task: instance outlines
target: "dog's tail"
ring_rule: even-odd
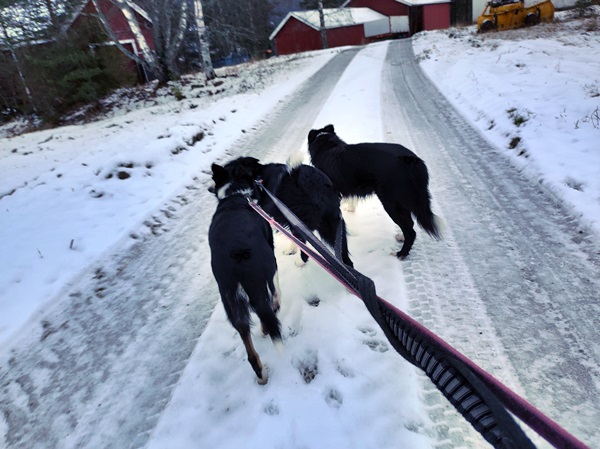
[[[415,214],[415,215],[419,224],[429,235],[438,240],[442,240],[444,226],[443,221],[441,218],[434,214],[430,211],[425,213]]]
[[[419,166],[419,170],[415,170],[412,180],[416,194],[416,200],[412,211],[416,218],[419,225],[431,236],[438,240],[442,238],[442,232],[443,224],[441,219],[432,212],[431,207],[431,198],[428,185],[429,181],[429,177],[426,165],[423,161]]]
[[[260,301],[260,306],[256,307],[255,310],[263,326],[263,330],[269,335],[273,342],[276,346],[280,346],[282,339],[281,330],[281,326],[280,322],[272,308],[271,304],[264,301]]]
[[[269,335],[275,345],[278,346],[282,341],[281,326],[280,322],[276,315],[273,305],[272,296],[269,289],[266,284],[260,290],[260,292],[249,292],[249,300],[252,307],[258,316],[262,325],[264,332]]]
[[[298,167],[304,163],[305,154],[302,151],[298,150],[289,155],[286,161],[286,165],[287,165],[290,171]]]

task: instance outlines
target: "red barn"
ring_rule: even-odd
[[[328,47],[331,48],[349,45],[362,45],[380,39],[384,36],[391,36],[390,19],[385,15],[368,8],[340,8],[324,9],[325,29]],[[319,12],[313,9],[312,11],[304,11],[290,12],[273,32],[270,37],[275,47],[277,54],[282,55],[319,49],[323,48]],[[397,32],[408,32],[408,21],[402,26],[397,26]]]
[[[96,5],[105,17],[112,34],[116,37],[120,46],[143,59],[142,46],[154,50],[154,44],[151,18],[145,11],[131,0],[124,1],[134,16],[141,30],[141,36],[135,36],[128,21],[120,8],[108,0],[88,0],[81,2],[80,8],[75,9],[70,17],[62,17],[61,29],[67,34],[75,34],[80,30],[91,29],[93,25],[98,23],[98,13]],[[105,42],[93,42],[94,48],[101,48],[103,53],[108,53],[111,60],[132,71],[143,81],[148,80],[144,73],[140,73],[136,63],[125,57],[112,40],[110,36]],[[9,29],[9,33],[13,38],[12,47],[6,47],[0,44],[0,51],[10,56],[11,50],[16,51],[27,46],[47,46],[50,42],[46,40],[40,40],[33,42],[20,39],[22,32],[15,28]],[[36,18],[40,23],[45,23],[49,27],[49,19],[43,16]],[[0,80],[1,84],[7,80]]]
[[[88,0],[74,16],[72,21],[67,28],[67,32],[74,30],[87,27],[90,20],[97,21],[98,12],[96,6],[97,5],[106,19],[111,31],[118,40],[118,43],[130,52],[143,59],[144,57],[142,49],[145,46],[153,50],[154,44],[151,18],[146,12],[132,1],[126,0],[125,2],[133,13],[138,24],[142,32],[142,36],[136,36],[130,26],[129,22],[119,7],[109,0]],[[131,60],[127,60],[127,64],[133,69],[141,69]],[[112,41],[96,43],[99,45],[107,45],[112,46],[116,44]],[[121,51],[115,47],[115,57],[120,58],[125,57],[117,52]],[[146,74],[139,74],[142,79],[147,80]]]
[[[421,31],[426,31],[438,29],[444,29],[450,27],[451,21],[451,0],[348,0],[342,5],[345,7],[367,7],[388,16],[408,16],[410,36],[411,35]]]
[[[347,0],[340,9],[323,9],[328,47],[366,44],[377,40],[411,35],[421,31],[448,28],[450,24],[450,10],[451,0]],[[281,55],[323,48],[319,12],[314,10],[289,13],[270,36],[277,53]]]

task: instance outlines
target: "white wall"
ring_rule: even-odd
[[[473,22],[476,23],[479,16],[480,16],[484,9],[487,3],[487,0],[473,0]]]
[[[409,21],[408,16],[391,16],[390,19],[391,25],[391,29],[392,33],[404,33],[409,31]]]
[[[375,36],[389,33],[390,27],[388,17],[373,21],[364,23],[364,33],[365,37]]]

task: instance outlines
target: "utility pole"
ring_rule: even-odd
[[[325,24],[325,19],[323,9],[323,5],[322,1],[318,1],[318,8],[320,20],[320,31],[322,42],[322,48],[327,50],[328,46]]]

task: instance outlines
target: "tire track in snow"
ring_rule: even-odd
[[[421,232],[405,268],[416,280],[409,285],[409,296],[420,298],[412,303],[411,313],[416,315],[424,308],[433,309],[432,319],[433,329],[484,368],[497,376],[545,413],[588,444],[597,440],[600,416],[597,406],[600,401],[600,348],[595,344],[597,333],[594,321],[600,311],[598,296],[600,288],[597,241],[562,209],[550,192],[524,176],[458,114],[420,71],[414,57],[410,41],[396,41],[390,47],[389,59],[392,65],[386,85],[393,91],[387,96],[396,100],[386,117],[390,140],[405,141],[427,162],[431,176],[431,187],[436,209],[446,222],[447,240],[440,242],[432,242]],[[432,277],[431,281],[421,280],[420,276]],[[511,362],[504,364],[503,353]],[[401,131],[398,121],[405,124]]]
[[[210,218],[197,213],[196,205],[214,200],[206,190],[207,177],[189,188],[187,196],[173,200],[174,205],[179,204],[167,226],[155,229],[155,237],[147,237],[121,255],[116,247],[113,255],[95,263],[62,294],[62,299],[33,322],[25,337],[10,350],[4,363],[0,363],[0,425],[6,428],[5,445],[10,449],[94,447],[99,448],[137,448],[145,445],[164,408],[170,399],[172,392],[218,299],[207,258],[194,258],[197,253],[207,251],[206,235]],[[325,101],[340,75],[359,49],[341,52],[308,80],[299,91],[234,148],[231,152],[250,151],[257,155],[273,151],[290,135],[304,135],[312,123],[312,111]]]

